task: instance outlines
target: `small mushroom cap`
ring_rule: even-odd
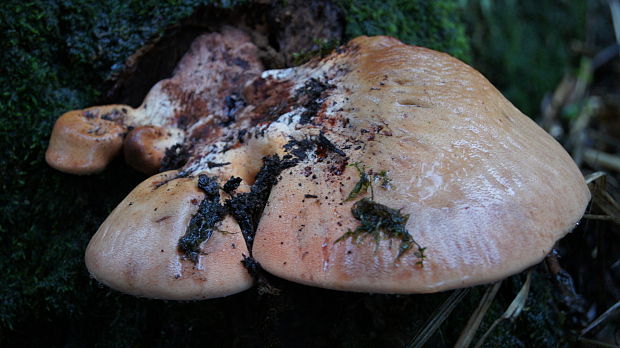
[[[235,97],[241,94],[244,84],[259,75],[263,68],[259,58],[258,49],[252,42],[249,36],[241,30],[230,27],[223,27],[221,32],[204,34],[196,38],[187,52],[176,67],[172,77],[159,81],[148,93],[141,106],[135,109],[125,105],[109,105],[68,112],[59,119],[54,127],[46,157],[49,164],[56,169],[72,174],[89,174],[101,171],[121,149],[125,133],[130,130],[124,143],[126,162],[135,169],[147,174],[153,174],[159,171],[166,149],[189,140],[202,138],[211,133],[219,134],[220,122],[230,122],[230,116],[244,104]]]
[[[168,171],[151,177],[134,189],[115,209],[92,238],[86,250],[85,262],[90,273],[99,281],[110,287],[125,293],[151,298],[177,300],[190,300],[222,297],[242,291],[252,286],[253,280],[241,263],[244,254],[249,255],[243,238],[238,226],[231,217],[226,217],[218,227],[220,231],[214,231],[210,239],[202,245],[202,252],[196,264],[184,258],[177,248],[179,239],[183,236],[204,195],[198,188],[196,178],[176,178],[177,171]]]
[[[63,172],[80,175],[100,172],[120,151],[122,146],[124,134],[126,130],[122,124],[111,118],[101,118],[102,115],[118,113],[121,108],[126,110],[130,107],[118,105],[110,105],[99,107],[93,107],[81,110],[76,110],[65,113],[57,121],[54,126],[46,154],[46,162],[54,168]]]
[[[153,126],[141,126],[133,129],[126,136],[123,144],[123,148],[126,162],[133,168],[146,174],[152,175],[158,172],[161,166],[162,159],[164,158],[166,149],[171,147],[176,144],[177,139],[167,130],[161,127]]]
[[[342,103],[321,117],[349,120],[345,126],[329,127],[324,134],[348,154],[348,164],[356,163],[376,173],[386,170],[390,183],[383,189],[378,181],[373,182],[374,201],[409,215],[406,230],[425,250],[426,257],[421,261],[415,246],[398,258],[401,240],[384,236],[378,242],[369,236],[355,241],[349,236],[337,242],[347,231],[353,231],[361,224],[352,214],[353,205],[363,197],[370,198],[370,190],[351,201],[346,200],[361,176],[354,167],[346,167],[342,174],[334,174],[335,154],[320,162],[310,158],[282,174],[282,178],[272,191],[258,228],[253,249],[254,256],[269,273],[297,282],[333,289],[388,293],[429,293],[490,282],[507,277],[541,261],[556,242],[574,227],[582,215],[590,196],[580,171],[565,150],[550,136],[513,106],[476,70],[445,54],[422,48],[405,45],[394,39],[383,37],[361,37],[349,43],[350,71],[323,104]]]

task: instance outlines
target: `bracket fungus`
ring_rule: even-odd
[[[539,262],[580,219],[590,196],[579,169],[560,145],[500,94],[478,71],[446,54],[408,45],[389,37],[358,37],[325,57],[294,68],[264,71],[250,37],[236,29],[228,28],[198,37],[171,77],[156,84],[138,109],[117,105],[96,107],[64,114],[55,126],[47,156],[48,163],[59,170],[79,174],[98,172],[123,148],[128,163],[146,173],[156,173],[164,162],[181,166],[152,176],[137,187],[114,210],[93,237],[86,251],[86,265],[93,276],[104,284],[129,294],[164,299],[198,299],[224,296],[250,288],[254,281],[247,269],[258,265],[273,275],[304,284],[339,290],[387,293],[427,293],[475,285],[504,278]],[[181,149],[186,153],[182,161],[175,161]]]

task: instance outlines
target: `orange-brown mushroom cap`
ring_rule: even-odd
[[[335,119],[335,127],[324,128],[327,136],[348,155],[348,164],[356,163],[368,173],[385,171],[389,184],[381,188],[380,177],[368,175],[373,183],[374,201],[407,216],[406,230],[426,252],[422,260],[415,247],[399,256],[401,240],[384,235],[378,242],[370,236],[355,239],[344,234],[359,227],[362,222],[351,214],[354,204],[363,197],[371,198],[371,191],[346,201],[361,176],[355,168],[347,166],[342,174],[333,169],[339,154],[320,161],[310,158],[282,174],[279,184],[274,187],[258,228],[253,250],[254,256],[268,272],[296,282],[333,289],[388,293],[427,293],[480,284],[504,278],[539,262],[559,239],[572,229],[581,217],[590,196],[580,171],[565,150],[550,136],[513,106],[481,75],[471,67],[445,54],[422,48],[405,45],[394,39],[383,37],[361,37],[348,44],[357,51],[349,57],[351,72],[345,75],[323,104],[329,106],[322,117]]]
[[[141,126],[135,128],[128,133],[124,140],[123,147],[126,162],[132,167],[137,170],[151,175],[157,173],[160,169],[162,160],[165,155],[165,150],[175,144],[175,139],[169,140],[173,137],[166,135],[166,130],[160,127],[152,126]]]
[[[190,261],[177,247],[179,239],[183,236],[204,195],[198,189],[196,178],[177,178],[177,171],[170,171],[153,176],[136,187],[117,207],[105,221],[91,240],[86,251],[85,259],[88,270],[99,281],[117,290],[133,295],[159,299],[188,300],[221,297],[245,290],[252,285],[253,280],[241,263],[243,256],[249,254],[238,226],[230,217],[225,218],[207,241],[201,247],[197,264]]]
[[[65,113],[57,121],[54,126],[46,154],[46,160],[48,164],[56,169],[67,173],[83,175],[99,172],[120,152],[126,130],[121,121],[115,117],[105,117],[105,115],[115,115],[121,113],[126,113],[129,107],[117,105],[107,105],[109,106],[93,107],[82,110],[76,110]]]

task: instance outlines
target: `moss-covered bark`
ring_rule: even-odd
[[[83,252],[89,237],[119,200],[143,178],[117,162],[104,174],[88,177],[75,177],[54,171],[45,164],[44,155],[52,125],[59,115],[68,110],[95,104],[101,93],[100,87],[105,80],[120,70],[126,58],[146,42],[163,31],[166,27],[191,14],[201,1],[107,1],[7,1],[0,4],[0,53],[2,60],[0,67],[0,207],[0,266],[3,277],[0,287],[0,341],[18,339],[62,342],[71,331],[86,327],[89,320],[73,327],[76,320],[90,315],[93,310],[110,319],[115,317],[101,312],[102,308],[118,308],[115,298],[101,302],[101,297],[106,295],[88,277],[83,265]],[[43,334],[34,336],[29,331],[42,329]],[[52,323],[61,323],[57,331]]]
[[[3,277],[0,283],[0,345],[131,346],[159,346],[205,344],[224,346],[306,345],[311,346],[400,346],[406,343],[447,295],[401,296],[355,294],[330,291],[281,282],[282,295],[276,297],[260,296],[253,290],[227,298],[193,303],[164,302],[133,298],[102,287],[89,278],[83,263],[83,252],[90,237],[113,208],[144,177],[116,161],[102,174],[86,177],[75,177],[52,170],[44,163],[44,153],[53,122],[62,112],[95,104],[102,98],[104,82],[123,70],[125,60],[146,42],[208,2],[188,0],[148,1],[40,1],[7,1],[0,4],[0,116],[0,268]],[[343,13],[346,36],[384,34],[396,36],[407,42],[444,50],[462,58],[469,58],[468,44],[453,0],[438,1],[424,0],[412,1],[390,0],[369,2],[337,1]],[[480,289],[473,292],[433,339],[440,347],[452,344],[480,295]],[[535,318],[526,320],[546,337],[557,337],[553,324]],[[506,329],[510,339],[533,342],[513,331],[514,326]],[[218,1],[217,7],[232,7],[243,1]],[[502,293],[508,300],[516,292],[509,288]],[[284,6],[287,1],[275,1],[272,6]]]
[[[397,37],[405,43],[427,47],[437,50],[447,52],[464,61],[469,61],[470,57],[469,43],[465,35],[465,28],[462,23],[459,8],[456,1],[441,1],[423,0],[419,1],[401,0],[337,0],[344,10],[346,21],[346,34],[350,37],[355,37],[361,35],[385,35]]]

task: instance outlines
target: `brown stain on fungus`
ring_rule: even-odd
[[[263,123],[274,121],[281,115],[290,111],[293,104],[290,94],[290,90],[294,82],[289,80],[275,80],[270,77],[266,79],[258,78],[246,87],[243,93],[245,99],[248,104],[254,106],[250,116],[253,126]]]
[[[155,221],[155,222],[160,223],[170,218],[172,216],[165,216],[160,218],[156,220]]]

